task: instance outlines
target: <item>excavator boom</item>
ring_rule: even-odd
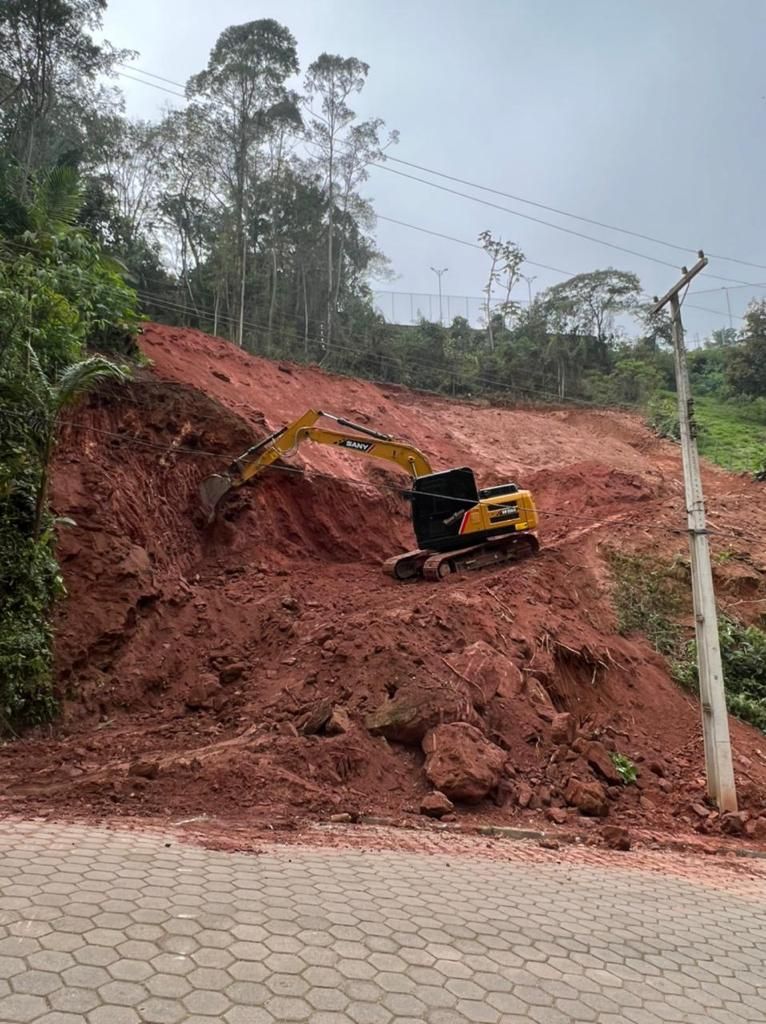
[[[396,440],[390,436],[321,411],[309,410],[297,420],[262,439],[233,461],[225,473],[211,475],[203,481],[199,490],[202,506],[209,519],[213,519],[218,504],[229,490],[243,485],[284,456],[291,455],[304,440],[345,449],[360,455],[393,462],[415,479],[432,473],[431,465],[425,455],[414,446]],[[316,425],[317,421],[323,418],[333,420],[338,426],[350,428],[353,434]]]

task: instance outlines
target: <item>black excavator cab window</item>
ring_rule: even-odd
[[[479,502],[479,493],[473,471],[469,468],[457,468],[420,477],[413,481],[411,494],[413,527],[419,547],[437,550],[448,550],[459,545],[459,532],[464,513]]]

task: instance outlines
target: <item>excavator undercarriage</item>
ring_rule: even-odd
[[[426,456],[412,445],[331,414],[310,410],[297,420],[262,439],[232,462],[225,473],[208,477],[200,486],[200,498],[209,519],[214,517],[219,503],[228,491],[243,485],[283,457],[290,454],[305,440],[341,448],[359,455],[393,462],[411,475],[411,488],[403,493],[411,503],[413,526],[419,548],[388,559],[383,566],[386,573],[401,581],[421,577],[437,581],[452,573],[515,560],[537,552],[539,546],[535,532],[538,521],[532,494],[511,483],[478,489],[473,471],[466,467],[434,472]],[[353,433],[315,426],[320,418],[332,419],[338,426],[349,428]]]

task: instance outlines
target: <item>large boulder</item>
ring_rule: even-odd
[[[458,676],[469,684],[474,704],[479,708],[486,707],[495,696],[507,699],[512,699],[518,696],[523,687],[523,678],[517,665],[483,640],[479,640],[459,652],[449,655],[445,660]]]
[[[476,727],[464,722],[440,725],[427,732],[422,745],[426,755],[425,768],[426,776],[436,789],[447,795],[450,799],[471,803],[477,803],[499,784],[507,756],[505,752],[486,738]]]
[[[428,732],[439,724],[475,720],[476,716],[471,701],[461,687],[449,687],[444,684],[427,686],[411,684],[403,687],[391,698],[365,718],[365,727],[375,735],[382,735],[388,739],[406,744],[419,744]]]

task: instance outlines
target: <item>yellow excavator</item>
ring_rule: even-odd
[[[422,576],[436,581],[456,571],[474,569],[536,553],[539,547],[535,532],[539,519],[531,493],[511,483],[479,489],[472,469],[463,467],[434,472],[427,457],[414,446],[329,413],[309,409],[303,416],[260,440],[231,463],[226,472],[207,477],[200,486],[200,499],[209,520],[214,518],[219,502],[232,489],[242,486],[282,458],[293,453],[304,440],[335,447],[358,455],[391,461],[411,476],[411,488],[403,494],[411,501],[413,527],[419,548],[387,559],[383,567],[388,574],[401,580]],[[324,418],[351,432],[315,425]]]

